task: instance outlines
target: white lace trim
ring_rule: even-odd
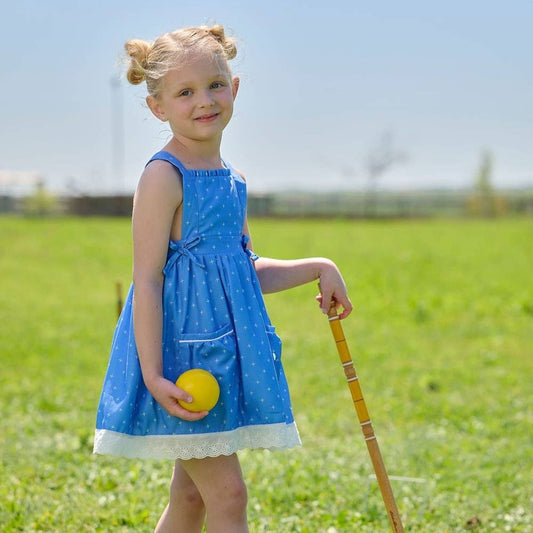
[[[98,428],[95,434],[94,453],[100,454],[124,456],[129,458],[176,459],[185,459],[211,457],[223,455],[230,455],[243,448],[260,449],[282,449],[302,445],[295,422],[288,424],[283,423],[240,427],[231,431],[190,435],[157,435],[135,436]]]

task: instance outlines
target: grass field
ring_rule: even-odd
[[[389,475],[421,478],[424,482],[392,481],[407,531],[437,533],[466,531],[533,532],[532,504],[533,250],[533,221],[527,219],[491,221],[449,220],[394,222],[251,220],[257,253],[282,258],[318,255],[331,256],[342,269],[357,309],[344,326]],[[130,281],[131,263],[129,220],[117,219],[34,219],[0,218],[0,450],[0,531],[150,532],[165,504],[171,464],[165,461],[134,461],[92,455],[93,424],[115,319],[115,280]],[[327,322],[314,303],[317,286],[310,285],[266,298],[271,317],[284,341],[284,361],[304,447],[284,452],[244,451],[241,458],[249,489],[251,532],[387,532],[388,523],[369,460]]]

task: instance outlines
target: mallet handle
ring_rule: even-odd
[[[346,377],[356,411],[373,465],[377,480],[388,515],[393,533],[404,533],[403,527],[389,479],[381,454],[377,439],[375,435],[359,381],[344,334],[340,319],[333,301],[328,312],[328,319]]]
[[[116,283],[116,304],[117,316],[120,317],[122,310],[123,306],[122,289],[122,284],[119,280]]]

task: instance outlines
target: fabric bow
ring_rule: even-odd
[[[186,256],[194,263],[201,268],[205,268],[205,266],[200,262],[190,250],[199,244],[201,239],[198,236],[188,242],[178,241],[170,241],[169,247],[172,251],[163,270],[163,272],[166,276],[181,256]]]
[[[247,245],[250,239],[249,235],[243,234],[241,240],[243,248],[245,252],[250,258],[251,260],[255,262],[260,257],[256,254],[251,250],[247,248]]]

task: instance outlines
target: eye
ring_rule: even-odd
[[[224,87],[224,83],[222,82],[216,81],[211,84],[211,88],[214,89],[218,89]]]
[[[178,96],[182,97],[190,96],[192,93],[192,91],[188,89],[181,91],[178,95]]]

